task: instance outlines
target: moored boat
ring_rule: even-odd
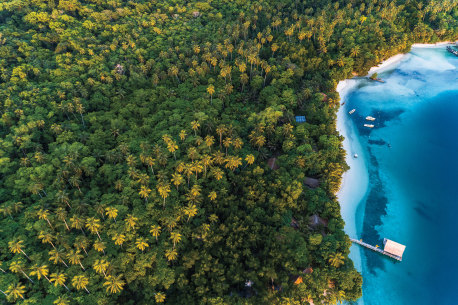
[[[353,114],[356,110],[357,109],[351,109],[353,110],[349,111],[349,114]]]
[[[375,125],[369,124],[364,124],[364,127],[373,128],[374,126]]]
[[[375,118],[371,116],[367,116],[366,119],[366,120],[370,121],[374,121],[375,119]]]
[[[456,56],[458,56],[458,51],[449,46],[446,47],[446,48],[448,52],[449,52],[455,55]]]

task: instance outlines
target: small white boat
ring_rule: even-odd
[[[364,124],[364,127],[373,128],[374,126],[375,125],[369,124]]]
[[[351,109],[353,110],[349,111],[349,114],[353,114],[356,110],[357,109]]]
[[[358,158],[358,154],[354,154],[354,158]]]
[[[366,119],[366,120],[371,121],[375,121],[375,118],[371,116],[367,116]]]

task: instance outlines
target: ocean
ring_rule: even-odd
[[[357,303],[368,305],[404,305],[458,304],[458,191],[458,57],[448,53],[443,46],[435,48],[415,48],[393,67],[379,74],[384,83],[360,79],[356,88],[347,95],[344,107],[346,123],[353,125],[350,141],[358,141],[361,151],[347,152],[360,155],[355,162],[363,162],[368,172],[368,187],[356,210],[356,236],[350,236],[383,248],[383,239],[387,238],[406,245],[403,261],[399,262],[359,246],[352,246],[352,251],[359,251],[361,259],[360,270],[363,276],[363,298]],[[373,129],[362,126],[367,123],[376,125]],[[365,116],[377,118],[372,122],[366,121]],[[352,115],[347,113],[352,109],[356,109]]]

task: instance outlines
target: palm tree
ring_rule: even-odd
[[[126,240],[126,236],[123,234],[121,234],[115,233],[113,237],[112,236],[112,240],[116,241],[115,242],[115,245],[120,245],[122,248],[122,245],[125,241]]]
[[[135,243],[137,248],[141,250],[143,252],[148,246],[149,248],[148,242],[147,244],[146,240],[142,237],[139,238],[138,237]]]
[[[193,131],[195,132],[195,137],[196,135],[196,133],[198,129],[200,126],[199,122],[196,120],[195,120],[191,122],[191,126]]]
[[[69,208],[71,208],[71,207],[69,203],[69,199],[68,194],[64,191],[58,191],[56,195],[57,199],[61,202],[64,203],[66,203]]]
[[[219,168],[215,169],[212,173],[216,180],[219,181],[221,178],[222,180],[223,175],[223,171]]]
[[[107,261],[103,260],[96,260],[94,263],[93,268],[96,272],[102,274],[106,277],[106,272],[109,266],[109,264]]]
[[[344,256],[340,253],[334,253],[336,254],[331,254],[328,260],[331,265],[336,268],[337,268],[344,264]]]
[[[63,286],[69,291],[71,290],[65,285],[66,277],[64,273],[52,273],[50,276],[50,281],[53,282],[55,287],[59,286]]]
[[[233,171],[239,166],[242,164],[242,159],[238,157],[232,156],[231,156],[227,158],[226,161],[227,162],[225,166],[226,168],[230,168]]]
[[[165,251],[165,255],[168,261],[172,261],[176,259],[178,254],[177,253],[176,249],[168,249]]]
[[[157,187],[158,191],[160,195],[163,199],[163,205],[165,208],[165,201],[171,191],[170,188],[170,184],[166,183],[168,184],[161,183],[163,184],[158,184]]]
[[[78,250],[83,249],[84,253],[85,251],[86,257],[88,254],[86,250],[86,247],[88,247],[89,243],[88,239],[86,237],[82,236],[78,236],[75,240],[74,245]]]
[[[104,212],[105,212],[105,208],[106,204],[104,203],[96,203],[94,206],[95,211],[102,216],[103,219],[105,219]]]
[[[158,303],[162,303],[164,302],[166,297],[165,294],[164,294],[160,292],[159,292],[155,294],[155,301]]]
[[[52,226],[48,217],[49,216],[49,212],[46,210],[40,209],[37,213],[38,216],[40,220],[42,219],[46,220],[50,227],[53,228],[53,226]]]
[[[66,226],[67,230],[71,230],[70,229],[66,221],[67,213],[67,212],[64,208],[60,207],[56,209],[56,214],[58,219],[64,222],[65,226]]]
[[[49,260],[49,261],[53,261],[54,264],[59,264],[57,263],[62,262],[68,269],[68,266],[62,258],[63,255],[60,253],[62,252],[56,249],[53,249],[48,253],[50,257]]]
[[[216,129],[217,134],[218,133],[219,136],[220,148],[222,143],[222,138],[223,134],[227,132],[227,129],[225,125],[219,125]]]
[[[25,286],[24,286],[19,283],[15,283],[17,284],[11,284],[6,291],[6,295],[7,294],[9,295],[7,296],[15,301],[19,298],[22,298],[24,301]]]
[[[73,176],[71,177],[70,177],[68,181],[69,181],[69,182],[72,186],[77,188],[81,195],[82,193],[80,187],[81,181],[77,176]]]
[[[104,256],[105,254],[104,250],[106,247],[105,243],[99,240],[96,240],[94,243],[94,249],[99,252],[103,252]]]
[[[21,202],[16,202],[12,205],[14,206],[12,207],[14,212],[17,213],[19,213],[23,207],[23,203]]]
[[[227,153],[228,149],[232,144],[232,139],[230,137],[226,137],[223,141],[223,145],[225,148],[225,152],[227,157]]]
[[[39,281],[40,280],[42,276],[43,277],[48,280],[49,283],[52,283],[51,282],[47,276],[49,274],[49,270],[47,265],[41,265],[43,266],[35,265],[34,265],[30,274],[31,275],[33,276],[36,275]]]
[[[173,173],[172,176],[171,182],[176,186],[177,190],[178,190],[179,185],[181,185],[182,184],[184,180],[182,176],[183,175],[181,175],[177,173]]]
[[[22,249],[24,241],[16,239],[8,242],[9,248],[12,253],[20,253],[24,254],[30,261],[30,259],[27,255]]]
[[[247,162],[247,165],[249,165],[253,164],[255,159],[254,155],[250,154],[245,157],[245,161]]]
[[[72,280],[72,285],[78,290],[85,289],[88,294],[90,293],[88,289],[87,288],[89,281],[87,277],[83,275],[76,275],[78,276],[74,276]]]
[[[204,176],[206,177],[207,168],[209,168],[213,163],[214,162],[212,157],[209,155],[205,154],[202,159],[202,163],[204,171]]]
[[[211,149],[211,148],[214,143],[214,137],[209,135],[208,134],[205,138],[205,143],[207,147]]]
[[[151,189],[150,189],[146,186],[142,185],[140,191],[139,190],[139,194],[143,199],[144,197],[146,202],[147,202],[150,192],[151,194]]]
[[[31,283],[35,283],[34,282],[24,271],[24,266],[22,261],[18,260],[19,261],[13,261],[10,265],[9,269],[13,272],[16,273],[21,272]]]
[[[171,232],[171,234],[170,239],[171,239],[173,243],[173,247],[175,248],[176,244],[177,243],[181,241],[181,236],[183,236],[179,233],[175,232]]]
[[[105,286],[106,286],[106,291],[111,293],[114,294],[120,292],[125,284],[125,282],[121,279],[122,277],[121,275],[115,276],[109,275],[111,276],[106,277],[106,282],[102,285]]]
[[[70,263],[74,265],[79,264],[84,271],[85,269],[81,262],[81,257],[82,259],[83,255],[81,255],[79,250],[75,251],[76,250],[70,250],[68,254],[67,255],[68,260],[69,258]]]
[[[70,303],[70,301],[66,295],[62,295],[64,296],[59,296],[53,303],[53,304],[60,305],[69,305]]]
[[[161,230],[161,226],[157,225],[152,225],[150,231],[150,232],[156,240],[157,241],[159,234],[160,236]]]
[[[197,214],[198,210],[195,204],[191,204],[187,206],[189,207],[184,208],[184,212],[187,217],[188,215],[188,219],[187,222],[189,222],[190,218],[195,216]]]
[[[42,243],[47,243],[51,244],[54,249],[56,249],[52,241],[54,237],[52,234],[48,232],[40,231],[38,238],[41,239]]]
[[[233,144],[235,149],[240,150],[242,147],[244,143],[243,142],[241,138],[240,137],[236,137],[238,138],[234,139]]]
[[[175,141],[170,141],[167,145],[167,147],[168,151],[172,153],[174,156],[175,161],[176,159],[176,150],[179,148]]]
[[[107,207],[106,210],[105,214],[109,217],[107,218],[113,219],[115,222],[116,224],[116,218],[118,214],[118,210],[115,208],[111,207]]]
[[[156,161],[157,160],[153,158],[148,156],[146,159],[146,161],[151,170],[153,175],[154,175],[154,171],[153,166],[155,165]]]
[[[178,74],[179,70],[177,66],[174,65],[170,67],[169,72],[169,73],[177,78],[178,83],[180,82],[178,76]]]
[[[342,57],[340,57],[337,61],[337,63],[339,67],[343,67],[345,63],[344,62],[344,61]]]
[[[92,233],[96,233],[99,239],[100,241],[101,239],[101,238],[99,234],[98,229],[101,227],[100,220],[93,217],[91,217],[86,220],[86,228],[88,228],[91,232]]]
[[[350,55],[353,57],[355,57],[359,55],[360,51],[360,47],[358,45],[354,47],[351,50],[351,51]]]
[[[4,206],[0,208],[0,210],[6,218],[7,215],[10,216],[11,219],[13,219],[12,214],[12,210],[13,210],[11,205],[9,204],[4,204]]]
[[[193,169],[192,164],[186,163],[184,166],[184,170],[183,168],[184,173],[187,177],[188,186],[189,188],[190,178],[193,174]]]
[[[135,229],[135,226],[138,220],[139,219],[131,214],[128,214],[125,220],[126,223],[128,227],[128,229]]]
[[[85,235],[84,229],[83,228],[84,224],[84,220],[76,215],[74,215],[72,216],[74,217],[70,218],[71,224],[71,228],[80,229],[83,234]]]
[[[211,104],[212,102],[212,96],[215,92],[215,87],[213,85],[209,85],[207,88],[207,92],[210,94],[211,98]]]
[[[217,197],[217,193],[215,191],[211,191],[208,196],[208,198],[211,200],[209,201],[214,201]]]

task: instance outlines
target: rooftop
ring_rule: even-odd
[[[385,239],[385,244],[384,251],[400,257],[402,258],[403,253],[405,250],[406,246],[393,241],[388,239]]]
[[[295,119],[297,123],[305,123],[306,121],[306,120],[305,116],[295,116]]]

